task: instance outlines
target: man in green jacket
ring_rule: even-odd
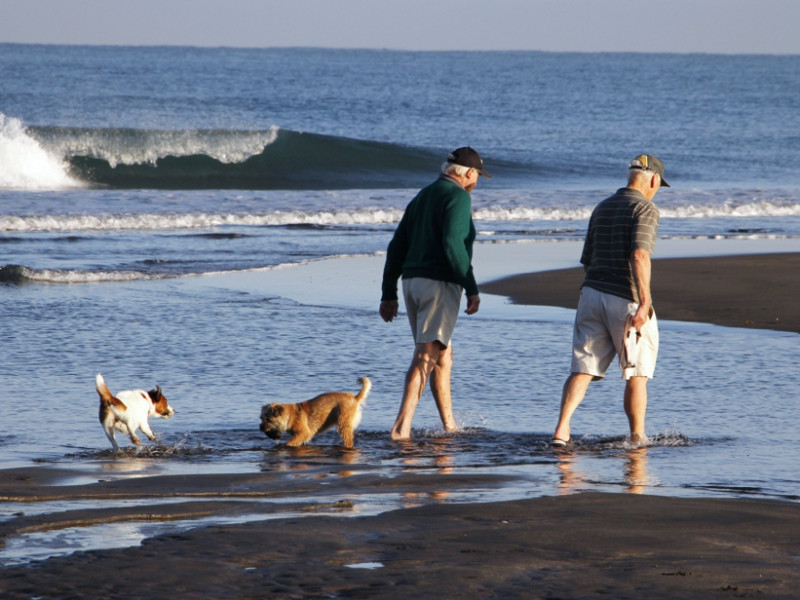
[[[429,377],[435,402],[445,430],[455,431],[457,426],[453,417],[450,384],[452,361],[451,337],[456,323],[462,291],[467,293],[466,315],[476,313],[481,302],[471,263],[473,242],[476,234],[472,216],[470,192],[476,187],[479,175],[490,178],[478,153],[470,147],[462,147],[452,152],[442,166],[440,177],[433,183],[422,189],[409,204],[388,247],[382,285],[382,295],[379,312],[384,321],[391,322],[398,313],[397,280],[402,276],[403,296],[415,343],[414,355],[406,375],[402,403],[391,433],[392,440],[410,440],[412,419]]]

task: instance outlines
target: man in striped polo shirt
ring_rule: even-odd
[[[552,447],[564,447],[570,443],[570,423],[572,415],[582,401],[591,381],[602,379],[615,356],[620,356],[621,375],[625,381],[624,408],[629,422],[631,446],[645,445],[645,415],[647,403],[647,380],[653,376],[658,352],[658,329],[650,292],[651,260],[659,223],[659,211],[652,201],[660,187],[670,187],[665,180],[663,162],[651,154],[642,154],[629,163],[628,185],[597,205],[591,216],[581,259],[585,272],[573,330],[573,353],[570,374],[563,387],[559,420],[551,443]]]

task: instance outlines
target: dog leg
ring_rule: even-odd
[[[113,426],[111,428],[105,427],[104,428],[107,437],[111,443],[115,452],[119,452],[120,450],[119,446],[115,438],[115,434]]]
[[[343,446],[346,448],[352,448],[354,444],[354,431],[349,426],[341,428],[339,432],[342,439]]]
[[[354,432],[360,421],[361,417],[360,405],[356,399],[353,403],[344,403],[340,406],[337,424],[338,431],[341,438],[343,446],[347,448],[352,448],[354,444]]]
[[[132,443],[138,446],[142,443],[141,442],[139,438],[135,433],[135,429],[128,425],[127,427],[129,436],[131,440]]]
[[[155,436],[154,434],[147,423],[144,423],[140,425],[140,429],[151,442],[155,442]]]
[[[299,434],[297,434],[290,439],[285,445],[292,447],[296,447],[301,446],[308,442],[314,436],[306,436]]]

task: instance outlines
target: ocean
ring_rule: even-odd
[[[481,181],[473,194],[478,278],[542,269],[553,252],[574,266],[592,206],[623,184],[628,161],[643,151],[662,157],[671,186],[655,197],[662,214],[659,246],[691,252],[695,244],[718,244],[719,254],[751,244],[800,244],[800,118],[795,101],[800,88],[800,56],[751,56],[510,52],[406,52],[359,50],[0,45],[0,320],[5,330],[0,347],[0,468],[50,466],[136,474],[265,470],[275,461],[337,460],[335,435],[320,436],[317,459],[280,452],[257,430],[260,405],[273,401],[302,401],[324,390],[356,390],[359,375],[371,376],[374,386],[357,439],[363,462],[391,476],[402,464],[387,433],[396,413],[411,349],[407,326],[383,324],[377,315],[381,257],[408,200],[434,177],[449,150],[468,144],[480,152],[493,179]],[[578,446],[567,460],[547,448],[569,359],[570,310],[504,306],[502,299],[485,300],[487,310],[458,322],[453,387],[460,434],[442,437],[429,394],[420,402],[410,454],[421,473],[446,463],[458,472],[508,472],[518,481],[502,490],[476,490],[455,500],[542,495],[590,490],[800,500],[797,334],[663,322],[660,364],[650,388],[649,448],[634,455],[626,444],[620,382],[614,377],[594,388],[574,419]],[[114,456],[97,420],[94,378],[99,371],[115,390],[160,385],[178,412],[171,421],[153,420],[159,443]],[[10,518],[20,507],[4,502],[0,518]]]

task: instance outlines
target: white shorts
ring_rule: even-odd
[[[598,291],[585,285],[581,290],[580,298],[577,309],[573,334],[573,352],[570,372],[591,374],[597,379],[603,378],[609,366],[616,356],[623,352],[623,340],[628,316],[635,311],[638,305],[623,298]],[[653,310],[649,319],[642,328],[637,360],[635,367],[622,369],[622,378],[626,380],[635,376],[653,377],[658,353],[659,335],[655,313]]]
[[[463,288],[458,284],[418,277],[402,280],[403,295],[406,309],[414,340],[416,344],[438,341],[445,346],[449,346],[458,315]]]

